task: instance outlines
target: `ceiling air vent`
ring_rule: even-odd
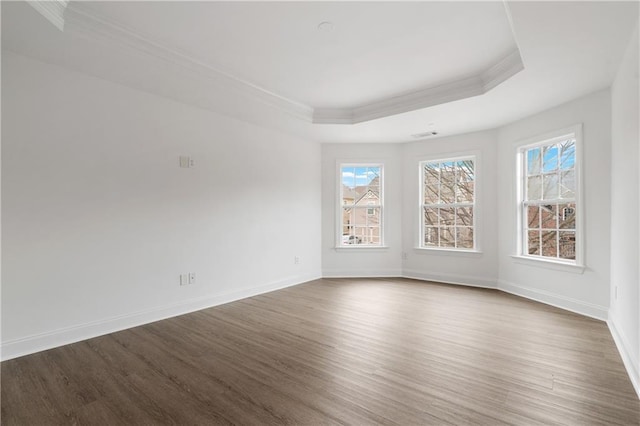
[[[436,131],[430,131],[422,133],[414,134],[413,133],[412,137],[418,139],[430,137],[435,136],[438,134]]]

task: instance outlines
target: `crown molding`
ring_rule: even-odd
[[[513,51],[490,67],[484,72],[481,75],[484,91],[487,92],[524,69],[524,65],[522,61],[519,49],[517,48],[513,50]]]
[[[50,0],[46,1],[26,1],[31,6],[61,31],[64,31],[65,19],[64,15],[68,4],[68,0]]]
[[[114,45],[120,48],[124,47],[139,54],[151,57],[193,72],[222,87],[230,87],[240,94],[277,108],[307,122],[311,122],[313,111],[311,107],[269,91],[235,76],[228,72],[205,64],[191,57],[185,53],[168,47],[148,37],[98,15],[82,6],[77,2],[70,2],[64,13],[65,32],[71,32]]]
[[[70,32],[101,41],[120,49],[124,48],[137,54],[153,58],[191,72],[220,87],[231,88],[238,94],[274,107],[306,122],[317,124],[355,124],[481,95],[487,92],[524,69],[520,53],[517,47],[511,52],[480,73],[408,93],[394,96],[364,105],[344,108],[315,108],[277,94],[236,76],[226,70],[203,63],[183,52],[166,46],[151,38],[94,13],[80,2],[63,0],[47,1],[30,1],[29,3],[58,27],[66,32]]]
[[[471,77],[393,97],[355,108],[331,109],[314,109],[313,123],[322,124],[354,124],[411,111],[482,94],[483,83],[479,77]]]
[[[320,124],[354,124],[424,108],[481,95],[487,92],[514,75],[524,69],[519,50],[517,48],[479,74],[450,82],[426,88],[406,94],[389,98],[362,106],[353,108],[331,109],[314,109],[313,123]]]

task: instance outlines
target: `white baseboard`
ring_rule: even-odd
[[[401,276],[405,278],[415,279],[427,281],[431,281],[443,283],[476,287],[496,289],[497,287],[495,278],[488,278],[473,276],[460,275],[456,274],[430,273],[422,271],[405,269]]]
[[[3,361],[103,335],[200,310],[296,285],[321,278],[320,274],[307,274],[309,275],[291,277],[256,287],[219,295],[201,297],[130,314],[87,323],[4,342],[0,346],[0,359]]]
[[[638,369],[638,364],[640,364],[640,360],[636,359],[633,359],[632,353],[629,349],[628,341],[626,337],[616,325],[614,319],[610,317],[607,321],[608,326],[614,341],[621,356],[628,375],[635,390],[640,399],[640,373]]]
[[[538,289],[534,289],[513,284],[502,280],[498,280],[498,289],[508,293],[523,297],[553,306],[600,320],[606,321],[608,317],[608,308],[603,306],[597,305],[555,294]]]
[[[383,278],[396,277],[401,277],[403,272],[399,269],[381,269],[377,270],[373,269],[364,269],[360,270],[356,269],[351,269],[329,270],[325,269],[322,274],[323,278],[372,278],[379,277]]]

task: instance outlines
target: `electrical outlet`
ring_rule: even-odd
[[[196,274],[193,272],[188,274],[188,284],[195,284],[196,280]]]
[[[297,256],[295,256],[294,259],[294,264],[299,264],[300,262],[300,258]]]
[[[189,279],[188,274],[181,274],[180,277],[180,286],[185,286],[189,284]]]
[[[181,168],[191,168],[195,167],[195,161],[192,157],[188,156],[180,156],[179,159],[179,164]]]
[[[408,255],[407,252],[402,252],[401,256],[402,260],[406,260],[408,259]]]

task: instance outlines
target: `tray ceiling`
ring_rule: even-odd
[[[42,16],[22,2],[2,2],[3,48],[18,53],[263,125],[279,128],[322,141],[405,141],[434,122],[440,136],[488,128],[607,86],[611,80],[637,17],[637,3],[391,2],[67,2],[31,2]],[[318,30],[321,22],[330,22],[331,31]]]

